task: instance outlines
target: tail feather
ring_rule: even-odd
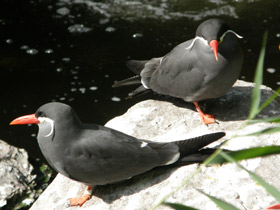
[[[184,157],[176,162],[170,165],[175,166],[181,166],[188,165],[196,163],[201,163],[203,162],[211,155],[216,151],[216,148],[205,148],[207,149],[202,149],[198,152],[192,154]]]
[[[196,137],[190,139],[173,142],[179,146],[180,158],[180,159],[184,157],[195,153],[196,152],[200,151],[201,149],[211,143],[216,141],[226,135],[225,134],[224,132],[215,132],[217,133],[207,134],[202,136]]]
[[[174,167],[178,167],[192,164],[197,163],[202,163],[208,158],[215,152],[217,148],[204,148],[206,149],[202,149],[199,151],[190,155],[186,156],[181,159],[180,159],[176,162],[167,166]],[[231,152],[228,150],[221,150],[224,152]]]
[[[140,76],[136,75],[138,76],[131,77],[120,81],[115,82],[112,86],[113,88],[123,86],[134,85],[138,84],[137,85],[141,84],[141,80]]]
[[[116,82],[111,86],[114,87],[126,86],[130,85],[140,84],[142,85],[129,94],[127,98],[131,98],[135,96],[139,96],[152,91],[148,89],[147,88],[149,83],[153,72],[155,71],[160,64],[162,58],[152,58],[154,59],[141,61],[135,60],[129,60],[127,63],[128,68],[138,75],[127,79]]]
[[[129,60],[128,62],[127,60],[127,64],[126,62],[128,68],[134,72],[135,74],[140,75],[140,72],[144,69],[145,65],[149,60],[140,61],[136,60]]]
[[[140,96],[150,92],[152,91],[150,89],[146,89],[145,87],[141,85],[141,86],[136,89],[128,94],[128,98],[130,98]]]

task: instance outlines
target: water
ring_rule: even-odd
[[[111,86],[115,80],[120,80],[134,75],[125,67],[125,62],[129,59],[146,59],[163,55],[170,51],[175,45],[193,37],[196,27],[202,20],[213,17],[219,17],[225,19],[237,33],[244,37],[241,41],[245,56],[245,62],[240,78],[252,81],[261,43],[262,36],[265,29],[269,29],[269,34],[264,73],[264,83],[274,89],[278,88],[280,84],[279,48],[280,40],[280,28],[279,1],[265,0],[247,1],[243,0],[235,1],[211,0],[205,1],[178,1],[158,0],[152,2],[143,0],[139,1],[87,1],[77,0],[75,4],[70,1],[38,0],[27,1],[5,0],[1,3],[0,14],[0,95],[1,99],[0,108],[0,138],[16,146],[24,148],[29,152],[30,156],[43,159],[35,138],[37,131],[37,126],[8,126],[9,122],[16,117],[26,114],[34,113],[39,106],[50,101],[60,101],[73,106],[83,122],[102,124],[116,116],[124,113],[130,107],[145,98],[125,100],[127,93],[134,88],[126,88],[112,89]]]

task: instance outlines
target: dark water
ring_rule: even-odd
[[[245,56],[245,62],[240,78],[248,81],[252,81],[261,43],[262,36],[265,29],[269,29],[269,36],[265,63],[264,84],[276,89],[280,84],[279,46],[280,42],[280,4],[278,0],[241,1],[196,1],[169,1],[165,0],[149,1],[78,1],[74,4],[70,1],[32,0],[2,0],[0,10],[0,138],[12,144],[26,149],[32,157],[41,157],[35,137],[37,126],[8,126],[9,122],[16,117],[27,114],[34,113],[39,106],[50,101],[60,101],[72,105],[80,117],[84,122],[103,124],[115,116],[123,114],[131,106],[144,98],[125,100],[126,95],[132,88],[111,89],[113,82],[134,75],[125,67],[125,63],[129,58],[140,59],[146,59],[164,55],[176,45],[193,37],[198,24],[207,18],[218,17],[225,19],[235,31],[244,37],[241,41]]]

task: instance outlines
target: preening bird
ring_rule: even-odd
[[[137,76],[114,83],[113,87],[117,87],[125,85],[138,84],[142,85],[129,95],[132,96],[137,95],[149,90],[159,94],[180,98],[187,102],[193,102],[204,124],[215,123],[214,115],[204,114],[197,102],[209,99],[218,98],[224,95],[232,86],[238,78],[243,65],[243,53],[237,38],[242,38],[227,25],[225,21],[218,19],[210,19],[201,23],[196,30],[195,38],[189,40],[178,45],[167,54],[165,56],[143,61],[132,60],[128,61],[127,65]]]

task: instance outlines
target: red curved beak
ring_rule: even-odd
[[[209,45],[213,50],[215,57],[216,61],[218,61],[218,41],[216,40],[212,40],[209,44]]]
[[[13,120],[10,124],[10,125],[25,124],[38,124],[41,122],[36,118],[35,114],[29,114],[31,115],[27,115],[20,117],[19,117]]]

